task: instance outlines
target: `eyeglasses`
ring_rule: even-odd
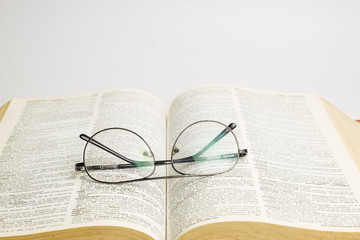
[[[97,182],[108,183],[125,183],[137,181],[172,178],[210,176],[227,172],[233,169],[238,162],[239,158],[247,155],[247,149],[240,149],[238,145],[238,140],[232,130],[236,127],[236,123],[232,123],[227,126],[221,122],[210,120],[203,120],[194,123],[185,128],[177,137],[172,147],[170,160],[155,160],[154,154],[149,145],[142,137],[133,131],[125,128],[107,128],[99,131],[90,137],[84,134],[79,135],[81,139],[86,141],[83,153],[83,162],[75,164],[75,171],[85,170],[89,177]],[[154,174],[156,166],[171,165],[175,175],[150,177]]]

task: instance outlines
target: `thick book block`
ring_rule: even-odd
[[[141,90],[117,89],[65,97],[34,99],[13,99],[0,108],[0,239],[153,239],[157,240],[226,239],[360,239],[360,123],[348,117],[325,100],[315,95],[303,94],[291,94],[241,88],[234,86],[202,86],[185,91],[176,97],[167,112],[159,99]],[[125,128],[135,132],[147,142],[155,160],[169,160],[174,142],[184,128],[200,120],[215,120],[225,124],[236,123],[236,128],[231,130],[240,149],[248,149],[248,154],[239,160],[230,171],[216,176],[175,178],[122,184],[105,184],[93,181],[84,171],[83,149],[89,138],[80,136],[89,136],[102,129],[112,127]],[[202,142],[201,136],[214,139],[209,128],[199,128],[188,136],[176,149],[180,152]],[[144,149],[133,151],[133,142],[126,138],[118,138],[116,143],[120,150],[114,156],[130,154],[144,154]],[[154,177],[172,176],[179,174],[170,166],[156,166]],[[105,169],[100,164],[91,169],[113,170],[115,165],[120,169],[118,162]]]

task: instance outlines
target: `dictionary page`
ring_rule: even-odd
[[[75,163],[82,162],[82,152],[86,142],[80,139],[79,135],[83,133],[90,135],[104,128],[115,127],[127,128],[137,133],[146,140],[157,158],[165,158],[166,131],[165,112],[161,103],[158,99],[144,92],[131,90],[114,90],[72,97],[28,100],[13,99],[3,119],[0,123],[0,177],[0,237],[29,234],[71,228],[90,226],[118,226],[134,229],[145,233],[155,239],[164,239],[165,233],[165,181],[152,181],[124,184],[105,184],[96,182],[90,179],[85,172],[74,172]],[[164,173],[158,172],[154,174],[164,175]]]
[[[326,114],[319,97],[312,95],[290,94],[252,90],[228,86],[206,86],[189,90],[178,96],[171,105],[168,116],[168,149],[172,150],[172,145],[181,130],[193,122],[201,120],[217,120],[227,125],[232,122],[238,124],[234,131],[238,139],[240,148],[246,148],[249,152],[245,158],[241,158],[234,169],[224,174],[208,177],[168,179],[168,199],[167,203],[168,213],[168,239],[172,240],[197,227],[212,223],[234,221],[253,221],[318,230],[350,232],[360,232],[359,171]],[[173,174],[173,170],[169,168],[169,174]]]

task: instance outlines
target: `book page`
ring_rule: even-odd
[[[75,172],[75,163],[82,162],[82,152],[86,142],[80,139],[79,135],[84,133],[90,136],[94,133],[104,128],[117,127],[127,128],[141,135],[149,144],[153,152],[157,158],[165,158],[165,116],[163,107],[158,99],[146,93],[132,90],[116,90],[71,97],[61,98],[24,100],[14,99],[0,124],[0,177],[0,197],[1,201],[0,212],[0,236],[8,236],[29,234],[62,229],[89,226],[120,226],[135,229],[143,232],[156,239],[164,239],[165,233],[165,181],[151,181],[123,184],[105,184],[96,182],[90,179],[85,172]],[[154,174],[164,175],[164,173],[158,172]]]
[[[183,128],[198,120],[216,120],[228,124],[233,122],[238,125],[233,131],[238,139],[240,148],[247,148],[249,152],[246,158],[241,158],[234,169],[224,174],[210,177],[168,179],[168,239],[175,239],[193,228],[210,223],[232,221],[256,221],[319,230],[353,232],[360,231],[359,172],[350,156],[327,116],[319,98],[312,95],[289,94],[245,89],[227,86],[208,86],[189,90],[177,97],[171,106],[168,117],[168,151],[172,150],[172,144]],[[175,173],[170,167],[169,174]]]

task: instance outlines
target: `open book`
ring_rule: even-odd
[[[155,239],[159,240],[194,239],[360,239],[360,124],[349,118],[316,95],[282,93],[247,89],[229,86],[202,86],[187,91],[176,97],[167,114],[160,100],[146,92],[124,89],[98,92],[70,97],[42,99],[13,99],[0,109],[0,237],[12,239],[68,239]],[[82,133],[90,134],[107,127],[121,127],[130,129],[142,136],[149,144],[156,159],[168,159],[170,150],[175,139],[186,126],[198,120],[214,120],[227,124],[234,122],[238,126],[233,130],[238,139],[240,147],[248,149],[248,155],[229,172],[215,176],[146,181],[122,184],[105,184],[92,181],[85,172],[74,171],[74,163],[81,162],[84,143],[78,136]],[[158,167],[155,174],[162,176],[167,174],[168,168]]]

